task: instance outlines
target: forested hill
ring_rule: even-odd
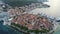
[[[33,2],[37,2],[37,0],[1,0],[7,4],[9,4],[9,5],[14,7],[17,6],[22,6],[30,4]]]

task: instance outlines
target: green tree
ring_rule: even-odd
[[[8,4],[13,7],[19,6],[18,7],[30,4],[33,2],[37,2],[37,0],[1,0],[3,1],[7,4]]]

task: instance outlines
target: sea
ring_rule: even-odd
[[[0,34],[25,34],[21,32],[20,32],[10,28],[10,27],[5,26],[7,25],[3,25],[3,22],[5,21],[1,20],[1,18],[2,18],[6,19],[3,17],[6,17],[6,15],[9,16],[7,14],[9,13],[3,12],[3,14],[0,13],[0,30]],[[60,25],[59,25],[56,30],[55,30],[53,34],[60,34]],[[1,16],[2,14],[3,16]]]
[[[46,4],[50,5],[50,8],[46,9],[48,8],[38,8],[34,10],[32,10],[32,13],[36,14],[37,13],[41,13],[39,12],[44,13],[48,15],[51,15],[55,17],[60,17],[60,7],[59,9],[60,5],[60,4],[57,3],[60,3],[60,0],[48,0],[50,1]],[[3,25],[3,21],[0,21],[0,34],[24,34],[21,32],[19,32],[12,29],[8,27]],[[55,30],[53,34],[60,34],[60,26],[58,26],[56,30]],[[7,16],[5,15],[6,13],[7,14],[6,12],[4,15],[4,13],[3,12],[4,16],[1,16],[1,14],[0,14],[0,18],[4,17],[3,18]],[[1,3],[1,2],[0,1],[0,3]]]
[[[54,34],[60,34],[60,24],[55,31]]]
[[[22,32],[14,31],[16,30],[9,28],[11,27],[4,26],[3,23],[4,21],[1,20],[0,23],[0,34],[23,34]],[[56,30],[55,30],[53,34],[60,34],[60,26],[58,26]]]
[[[23,34],[23,33],[15,30],[10,27],[6,26],[8,25],[3,25],[4,21],[3,22],[4,19],[7,20],[9,16],[7,12],[4,12],[0,13],[0,34]]]
[[[23,34],[22,32],[14,31],[16,30],[12,29],[9,27],[3,25],[3,21],[1,19],[0,24],[0,34]]]

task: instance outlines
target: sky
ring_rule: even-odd
[[[41,12],[46,14],[50,16],[59,17],[60,17],[60,0],[47,0],[50,2],[43,2],[46,4],[50,5],[50,8],[38,8],[34,10],[31,11],[34,13],[40,13]]]

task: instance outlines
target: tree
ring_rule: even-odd
[[[37,0],[2,0],[3,2],[13,7],[19,6],[17,7],[23,6],[27,4],[27,5],[32,3],[33,2],[37,2]]]

